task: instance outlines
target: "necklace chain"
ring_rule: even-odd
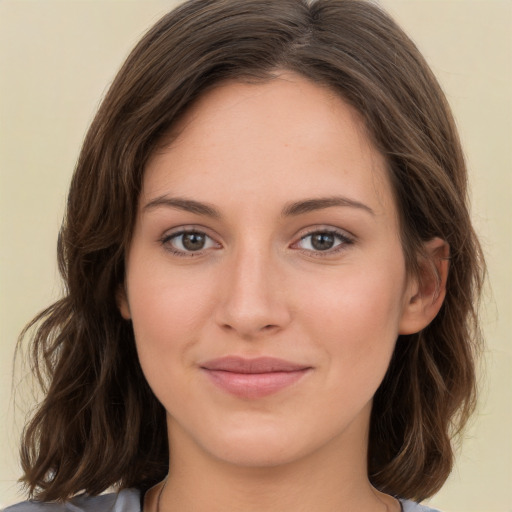
[[[163,492],[167,483],[167,478],[166,478],[158,494],[156,506],[156,512],[160,512],[160,503]],[[398,502],[399,503],[401,512],[403,512],[403,506],[401,501],[396,498]],[[387,503],[383,503],[386,507],[386,512],[389,512],[389,508]]]

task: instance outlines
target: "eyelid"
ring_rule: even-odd
[[[292,249],[305,239],[317,233],[325,233],[333,235],[341,241],[331,249],[322,250],[302,249],[297,247],[298,250],[306,254],[316,257],[323,257],[332,256],[347,249],[347,246],[353,245],[356,241],[356,237],[344,230],[330,226],[314,226],[316,227],[307,228],[307,230],[299,235],[298,240],[291,245]]]
[[[185,226],[180,226],[166,231],[158,240],[161,245],[172,254],[181,257],[195,257],[203,255],[204,253],[213,248],[219,248],[223,246],[212,236],[208,234],[207,229],[196,225],[187,225]],[[183,235],[190,233],[197,233],[203,235],[212,242],[217,247],[208,247],[194,251],[181,250],[173,246],[171,242]]]

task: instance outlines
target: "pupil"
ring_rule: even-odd
[[[312,245],[315,249],[320,250],[327,250],[333,247],[334,243],[334,235],[326,233],[320,233],[312,236]]]
[[[199,250],[203,248],[205,243],[205,235],[198,233],[187,233],[183,235],[183,245],[186,249],[191,251],[195,251]]]

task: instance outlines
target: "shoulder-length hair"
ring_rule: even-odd
[[[450,261],[446,298],[439,314],[427,328],[417,334],[400,336],[387,374],[376,394],[371,418],[368,461],[369,480],[376,488],[399,497],[421,500],[435,493],[445,481],[453,464],[452,436],[461,430],[475,404],[475,355],[479,337],[475,305],[482,285],[484,263],[468,212],[466,168],[454,122],[443,93],[418,49],[389,16],[372,3],[360,0],[190,0],[162,18],[135,47],[114,80],[88,132],[72,180],[65,217],[58,242],[58,264],[66,286],[66,296],[38,315],[23,332],[38,326],[31,340],[34,366],[46,395],[24,432],[21,454],[25,482],[32,496],[42,500],[64,500],[82,490],[94,495],[112,486],[146,489],[163,479],[168,470],[168,450],[164,410],[151,391],[139,367],[131,324],[120,317],[115,298],[124,277],[124,255],[130,242],[144,169],[148,158],[184,112],[203,92],[227,80],[271,80],[278,70],[292,71],[330,88],[360,112],[375,146],[385,157],[400,216],[401,238],[408,272],[420,272],[418,263],[424,242],[438,236],[450,244]]]

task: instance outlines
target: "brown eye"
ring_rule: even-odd
[[[332,248],[335,244],[336,238],[333,234],[329,233],[316,233],[311,236],[311,246],[315,249],[321,251],[327,250]]]
[[[197,251],[203,249],[205,245],[206,239],[206,235],[202,233],[194,232],[186,233],[182,234],[182,244],[185,249],[189,251]]]
[[[328,231],[315,231],[303,236],[297,244],[300,249],[313,253],[321,253],[332,254],[347,247],[353,243],[353,239],[352,239],[340,232],[327,230]]]
[[[195,253],[199,253],[204,250],[221,247],[214,240],[203,232],[199,231],[181,231],[164,237],[161,242],[165,248],[174,254],[180,256],[192,255]]]

